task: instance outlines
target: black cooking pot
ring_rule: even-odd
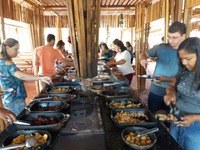
[[[126,88],[128,89],[120,89],[110,90],[100,91],[98,94],[107,98],[118,98],[127,97],[131,96],[132,92],[132,89],[130,88]]]
[[[66,110],[69,106],[70,105],[63,101],[35,101],[37,102],[33,102],[29,104],[30,105],[25,108],[30,112],[36,113],[37,112],[62,112],[62,110]]]
[[[69,102],[73,99],[77,97],[75,94],[58,93],[41,93],[30,101],[33,101],[31,102],[35,101],[39,101],[46,100],[44,101],[49,100],[61,100],[67,102]]]
[[[31,123],[31,125],[25,125],[15,124],[15,125],[18,130],[27,129],[31,130],[36,129],[38,129],[56,131],[62,128],[65,122],[69,119],[70,115],[69,114],[57,113],[49,113],[41,112],[39,113],[33,113],[27,114],[20,116],[17,117],[17,119],[26,121]],[[42,120],[38,121],[39,119],[36,118],[42,118]],[[50,119],[54,118],[53,121]],[[49,125],[48,123],[49,121]]]
[[[34,133],[38,133],[42,135],[47,134],[48,138],[47,137],[47,142],[37,147],[33,148],[30,149],[35,150],[42,150],[47,149],[50,144],[52,139],[51,135],[48,131],[44,130],[22,130],[15,132],[9,135],[5,138],[4,139],[2,143],[2,146],[7,146],[11,144],[13,140],[13,139],[22,134],[27,135],[31,134],[34,135],[36,134]]]

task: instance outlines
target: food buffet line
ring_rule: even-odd
[[[153,150],[179,150],[181,148],[174,140],[163,126],[151,113],[136,95],[132,88],[128,85],[128,81],[121,75],[117,76],[114,70],[105,67],[105,60],[99,60],[98,67],[98,76],[91,79],[69,79],[68,74],[54,81],[53,85],[47,85],[39,95],[32,100],[32,101],[27,107],[17,118],[18,122],[8,126],[0,135],[0,145],[7,146],[13,144],[25,143],[28,137],[34,135],[38,139],[38,145],[34,149],[45,149],[60,150],[65,149],[72,150],[105,150],[118,150],[141,149],[145,149],[149,148]],[[139,137],[132,132],[147,129],[151,129],[156,127],[157,132]]]

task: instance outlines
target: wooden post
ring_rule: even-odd
[[[136,55],[135,54],[136,62],[136,69],[137,85],[137,89],[142,90],[146,89],[145,88],[145,80],[137,77],[139,76],[137,75],[144,74],[145,70],[144,69],[140,64],[139,57],[139,55],[144,49],[143,50],[144,46],[144,41],[145,35],[144,31],[145,17],[145,5],[142,3],[140,3],[136,5],[136,53],[135,51]]]
[[[3,120],[4,119],[0,119],[0,132],[4,130],[5,126],[5,124]],[[0,97],[0,108],[4,108],[4,104],[3,106],[1,95]]]
[[[68,0],[67,4],[69,9],[68,14],[70,26],[69,25],[71,35],[72,37],[72,42],[74,53],[74,57],[75,57],[77,61],[77,65],[75,66],[78,71],[79,77],[85,78],[88,77],[93,77],[97,75],[98,45],[98,39],[100,11],[100,0]]]
[[[169,0],[170,5],[169,3],[170,7],[169,5],[170,10],[171,20],[171,22],[174,22],[175,20],[175,9],[176,9],[174,5],[175,0]]]
[[[80,66],[79,68],[80,64],[79,66],[80,63],[78,58],[77,45],[76,38],[75,23],[73,8],[74,5],[72,0],[68,0],[67,2],[68,10],[68,16],[69,20],[68,18],[69,24],[69,31],[71,39],[71,42],[73,46],[73,52],[75,57],[74,58],[74,64],[77,71],[77,73],[80,77]]]
[[[184,23],[186,24],[187,28],[186,33],[186,37],[189,37],[190,33],[192,27],[190,21],[191,21],[192,13],[192,8],[186,8],[184,12]]]
[[[164,38],[166,44],[167,42],[167,38],[166,38],[168,35],[169,21],[169,1],[168,0],[164,0],[165,6],[165,18],[164,16],[165,20],[165,29],[164,34],[165,40]]]
[[[0,13],[1,21],[0,19],[1,29],[1,34],[0,41],[1,39],[2,43],[5,38],[5,33],[4,20],[3,6],[3,2],[4,1],[0,0]]]
[[[61,20],[59,16],[56,17],[56,22],[57,34],[57,38],[56,36],[57,40],[62,40],[62,36],[61,25]]]
[[[174,8],[176,16],[175,14],[174,16],[174,21],[181,21],[182,19],[182,12],[183,0],[175,0],[175,4]]]

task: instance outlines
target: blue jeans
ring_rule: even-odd
[[[169,110],[169,107],[165,105],[163,98],[163,96],[160,96],[155,94],[151,92],[150,92],[148,96],[148,107],[151,112],[154,113],[159,110]]]
[[[4,106],[7,110],[8,109],[14,113],[15,113],[16,117],[17,116],[24,110],[26,105],[25,100],[18,100],[14,101],[9,102],[11,103],[4,104]]]
[[[192,123],[189,127],[175,127],[177,126],[173,123],[171,124],[170,129],[170,133],[176,141],[180,144],[183,149],[184,150],[200,150],[200,122],[196,122]]]

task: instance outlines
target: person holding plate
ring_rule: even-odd
[[[200,148],[200,91],[200,38],[195,37],[191,37],[183,41],[178,48],[178,53],[180,64],[178,73],[173,81],[166,89],[166,94],[164,98],[166,105],[175,105],[179,110],[180,114],[185,114],[181,118],[181,120],[170,124],[170,133],[174,138],[182,147],[185,150],[199,150]]]

